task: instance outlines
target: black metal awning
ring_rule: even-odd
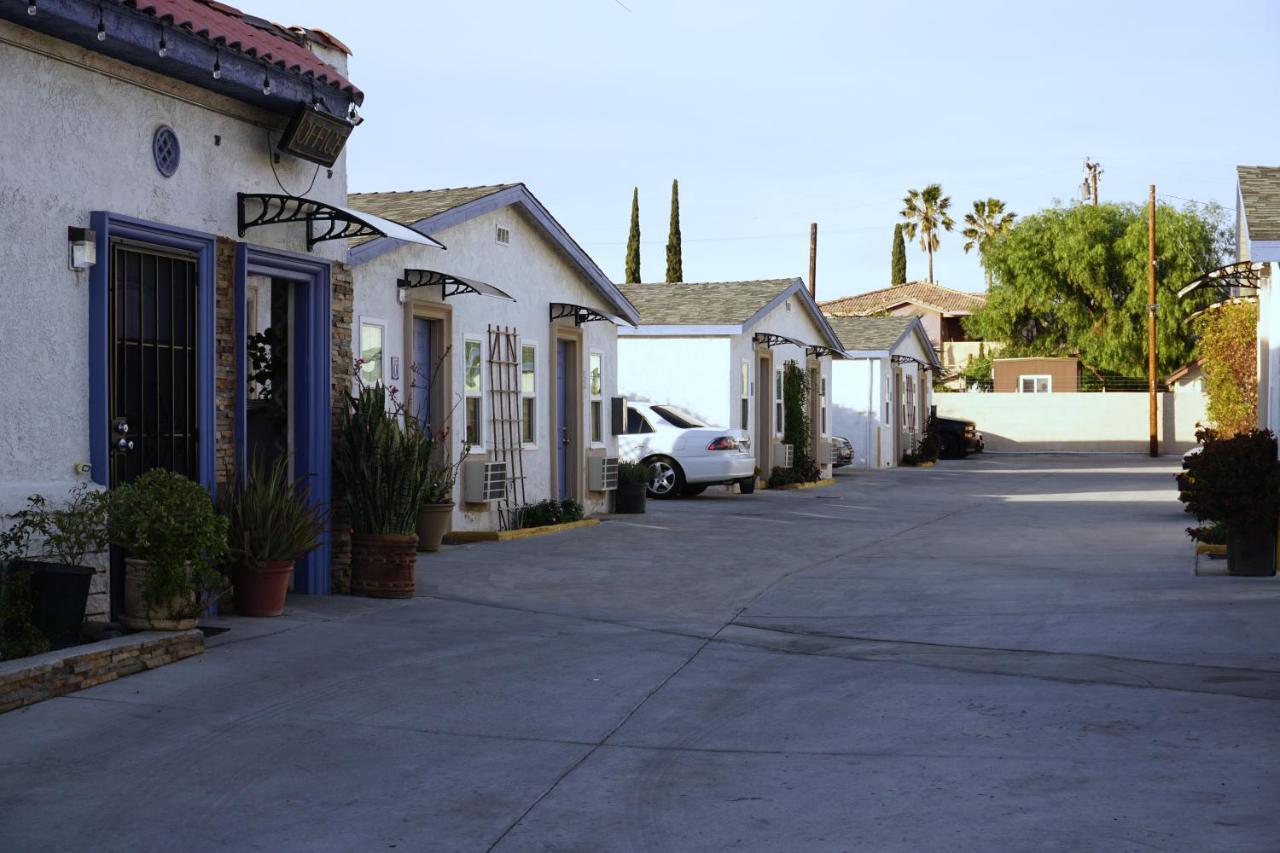
[[[1220,267],[1202,275],[1182,288],[1177,294],[1178,298],[1183,298],[1196,290],[1208,287],[1223,289],[1234,287],[1257,289],[1259,280],[1269,275],[1269,264],[1261,262],[1242,261]]]
[[[843,352],[837,349],[823,345],[814,344],[806,346],[806,355],[815,358],[829,357],[842,359],[845,357]]]
[[[902,364],[913,363],[919,366],[923,371],[931,371],[936,369],[935,367],[914,357],[900,354],[895,354],[891,356],[891,363],[898,364]]]
[[[307,198],[278,194],[262,194],[238,193],[238,235],[244,237],[247,230],[255,227],[288,223],[306,223],[308,252],[320,241],[367,237],[386,237],[441,249],[446,249],[443,244],[404,225],[360,211]]]
[[[616,316],[607,314],[588,307],[569,303],[551,302],[549,306],[549,316],[552,321],[559,319],[572,318],[576,327],[588,322],[602,321],[609,322],[617,326],[632,325],[626,321]]]
[[[473,294],[484,295],[515,302],[515,298],[495,286],[471,279],[431,270],[406,268],[402,278],[397,282],[399,287],[409,289],[434,286],[440,286],[442,299],[461,294]]]
[[[756,344],[762,344],[769,348],[781,345],[788,344],[796,346],[807,350],[808,345],[801,341],[788,337],[768,332],[758,332],[753,335],[753,342]]]

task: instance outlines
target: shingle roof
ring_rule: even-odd
[[[621,291],[640,313],[640,325],[734,325],[746,322],[771,301],[797,282],[796,278],[727,282],[713,282],[649,283],[620,286]]]
[[[840,316],[828,315],[827,319],[844,345],[846,350],[889,350],[916,320],[914,316]]]
[[[958,291],[928,282],[912,282],[819,303],[823,311],[829,315],[865,316],[887,310],[906,301],[919,304],[944,314],[959,315],[975,313],[985,305],[986,295]]]
[[[139,0],[132,4],[140,12],[193,33],[208,41],[287,70],[312,78],[317,82],[362,97],[360,91],[344,76],[313,53],[303,41],[308,35],[346,53],[351,53],[341,42],[326,33],[298,28],[287,28],[243,12],[217,0]]]
[[[1280,167],[1238,166],[1237,170],[1241,197],[1245,212],[1249,239],[1254,240],[1280,240]]]
[[[348,197],[348,206],[379,216],[401,222],[413,223],[518,185],[517,183],[428,190],[358,193],[351,193]]]

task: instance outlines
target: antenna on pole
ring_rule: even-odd
[[[1087,155],[1084,162],[1085,177],[1080,187],[1081,195],[1081,200],[1086,202],[1091,200],[1094,207],[1098,207],[1098,178],[1103,172],[1099,163],[1091,161]]]

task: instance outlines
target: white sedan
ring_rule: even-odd
[[[649,497],[660,498],[699,494],[711,485],[754,480],[756,463],[751,447],[749,434],[744,430],[709,426],[676,406],[634,402],[628,404],[626,433],[617,437],[620,460],[648,464],[653,474],[648,489]]]

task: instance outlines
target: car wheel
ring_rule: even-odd
[[[651,476],[647,491],[649,497],[657,499],[667,499],[676,497],[683,493],[685,486],[685,477],[678,463],[668,457],[657,457],[649,461],[650,472]]]
[[[683,496],[688,497],[694,497],[700,495],[707,489],[707,485],[696,485],[686,484],[682,491]]]

